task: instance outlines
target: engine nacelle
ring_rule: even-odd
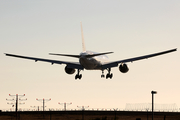
[[[122,64],[119,66],[119,70],[123,73],[127,73],[129,70],[128,66],[126,65],[128,64]]]
[[[66,65],[65,70],[65,72],[68,74],[73,74],[75,71],[76,70],[72,68],[68,68]]]

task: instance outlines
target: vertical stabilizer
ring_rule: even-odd
[[[82,41],[82,47],[84,53],[86,51],[84,39],[83,30],[82,26],[82,22],[80,22],[81,24],[81,29]]]

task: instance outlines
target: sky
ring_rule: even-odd
[[[155,98],[155,103],[164,104],[176,104],[180,108],[180,77],[179,73],[180,69],[180,56],[179,51],[156,57],[131,63],[127,63],[129,68],[129,72],[125,74],[121,73],[118,67],[112,68],[113,78],[109,79],[101,78],[102,71],[91,71],[87,70],[81,71],[82,79],[78,81],[74,79],[76,73],[72,75],[66,74],[64,70],[66,65],[60,65],[41,62],[35,62],[30,60],[8,57],[3,53],[9,53],[28,56],[59,60],[78,62],[79,59],[59,56],[50,56],[49,53],[79,54],[82,50],[81,34],[80,21],[82,21],[86,49],[97,52],[115,52],[108,55],[110,61],[114,61],[154,53],[175,48],[180,48],[180,0],[153,0],[149,1],[139,0],[110,0],[75,0],[66,0],[62,1],[56,0],[15,0],[0,0],[0,54],[0,89],[1,93],[0,102],[0,110],[7,110],[14,109],[11,105],[7,104],[7,99],[11,99],[10,94],[14,95],[17,94],[21,95],[25,94],[24,99],[27,98],[24,105],[20,105],[19,108],[24,109],[34,109],[29,106],[42,106],[42,102],[36,100],[36,98],[41,99],[52,99],[46,103],[46,109],[63,109],[63,106],[57,103],[68,103],[73,102],[67,109],[78,109],[77,106],[89,106],[89,109],[95,109],[100,108],[111,109],[116,108],[121,109],[125,109],[127,103],[133,104],[140,103],[151,103],[151,90],[157,91]]]

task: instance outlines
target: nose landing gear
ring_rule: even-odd
[[[104,78],[105,77],[104,72],[104,70],[102,70],[102,73],[101,78]]]

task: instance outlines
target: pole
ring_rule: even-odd
[[[17,114],[18,106],[18,94],[16,94],[16,112]]]
[[[147,120],[148,120],[148,108],[147,110]]]
[[[39,101],[43,102],[43,112],[45,109],[45,101],[50,101],[52,99],[43,99],[45,98],[41,99],[38,99],[36,98],[37,101]]]
[[[64,109],[66,112],[66,103],[64,103]]]
[[[64,105],[64,111],[66,111],[67,106],[72,104],[72,102],[70,103],[65,103],[67,102],[61,103],[60,102],[57,104]]]
[[[84,106],[82,106],[82,120],[84,120],[84,110],[85,112]]]
[[[90,106],[78,106],[76,107],[82,108],[82,120],[84,120],[84,116],[85,108],[88,108]]]
[[[153,91],[152,94],[152,120],[153,120],[154,115],[153,110],[154,109],[153,106],[154,108],[154,104],[153,101],[154,103],[153,96]]]
[[[16,120],[17,120],[17,116],[18,117],[17,115],[18,105],[18,94],[16,94]]]
[[[116,117],[116,113],[118,109],[117,107],[115,110],[114,108],[115,114],[115,118],[114,119],[116,120],[117,118]]]
[[[156,91],[151,91],[152,97],[152,120],[153,120],[154,116],[154,111],[153,113],[154,107],[154,94],[158,94],[157,93]]]
[[[43,100],[43,112],[44,110],[44,98]]]
[[[9,96],[13,97],[17,97],[14,99],[15,98],[11,99],[5,99],[9,101],[14,101],[15,99],[15,104],[12,105],[15,106],[16,118],[16,120],[18,119],[18,113],[17,115],[18,109],[19,102],[18,104],[19,101],[27,100],[27,98],[25,99],[19,99],[25,96],[25,94],[23,95],[17,95],[19,94],[13,95],[9,94]],[[8,104],[9,104],[9,103],[8,102]],[[21,103],[20,102],[20,104],[21,104]],[[25,103],[24,102],[24,104],[25,104]]]

